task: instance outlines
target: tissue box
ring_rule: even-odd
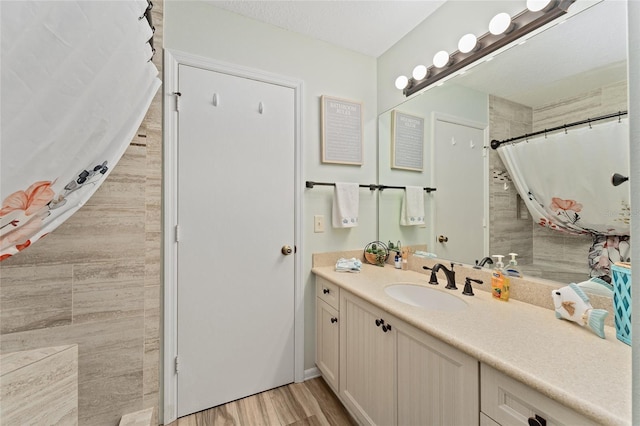
[[[616,336],[619,340],[631,346],[631,281],[631,268],[622,264],[616,263],[611,268],[613,284],[614,284],[614,296],[613,301]]]

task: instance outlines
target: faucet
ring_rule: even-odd
[[[454,267],[455,263],[451,262],[450,270],[445,267],[445,266],[440,263],[436,263],[432,268],[426,267],[428,266],[423,266],[423,269],[431,270],[431,276],[428,284],[437,285],[438,283],[436,274],[441,268],[445,274],[447,281],[446,289],[456,290],[457,288],[455,282],[455,274]]]
[[[479,284],[483,284],[483,281],[478,279],[473,279],[469,277],[466,277],[465,282],[464,288],[462,294],[465,295],[470,296],[474,296],[473,289],[471,283],[472,281]]]
[[[480,269],[486,264],[492,264],[494,263],[492,259],[489,257],[484,257],[483,259],[478,262],[478,260],[476,260],[476,265],[473,267],[476,269]]]

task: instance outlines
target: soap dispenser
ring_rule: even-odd
[[[519,270],[517,266],[518,264],[515,258],[516,258],[517,254],[515,253],[510,253],[508,254],[512,257],[508,264],[506,268],[506,272],[508,276],[517,277],[522,277],[522,275]]]
[[[492,295],[495,298],[502,301],[509,301],[509,278],[506,273],[502,260],[504,256],[502,255],[493,255],[497,260],[495,263],[495,267],[492,273],[491,281]]]

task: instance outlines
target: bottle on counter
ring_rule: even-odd
[[[511,257],[511,259],[506,267],[506,272],[508,276],[517,277],[522,277],[522,275],[517,266],[518,264],[515,258],[518,255],[515,253],[508,253]]]
[[[402,249],[402,270],[408,270],[408,257],[409,253],[408,248],[407,249],[406,247]]]
[[[502,260],[504,256],[502,255],[493,255],[497,260],[495,263],[495,267],[492,273],[491,283],[492,293],[493,298],[503,301],[509,301],[509,290],[510,286],[509,281],[509,277],[507,274]]]

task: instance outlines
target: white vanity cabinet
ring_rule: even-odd
[[[399,323],[397,329],[398,425],[477,425],[479,410],[479,364],[476,359],[409,325]]]
[[[340,358],[341,368],[339,396],[361,423],[391,426],[397,424],[396,413],[396,332],[397,321],[383,311],[342,290],[340,309],[342,316],[340,343]]]
[[[473,358],[432,337],[342,289],[340,296],[340,311],[342,318],[340,336],[340,398],[361,423],[383,425],[477,425],[479,421],[479,405],[478,362]]]
[[[332,283],[317,276],[316,282],[316,364],[325,380],[334,391],[338,394],[339,366],[339,330],[340,326],[339,303],[339,287]]]
[[[588,426],[597,424],[572,410],[545,396],[523,384],[487,365],[481,364],[481,415],[486,419],[480,424],[485,426],[538,425],[554,426],[561,425],[575,425]]]

